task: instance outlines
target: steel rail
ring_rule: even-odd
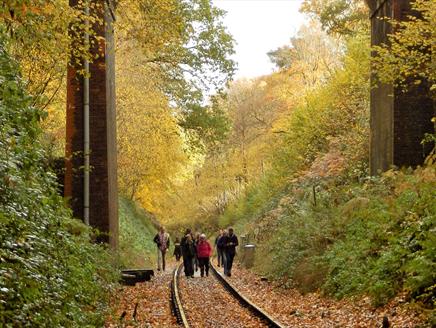
[[[215,277],[219,280],[226,290],[230,292],[240,303],[240,304],[248,309],[268,325],[268,327],[281,328],[286,327],[276,321],[268,314],[264,310],[257,306],[244,296],[241,293],[241,292],[229,283],[226,278],[224,278],[222,274],[216,270],[216,268],[210,263],[210,267],[213,272]]]
[[[179,293],[178,284],[179,277],[181,266],[182,268],[183,264],[181,264],[174,270],[173,277],[171,284],[171,299],[173,307],[173,312],[174,314],[177,318],[177,322],[181,325],[186,328],[190,327],[183,309],[183,307]]]
[[[241,305],[249,310],[256,316],[259,318],[271,328],[284,328],[285,326],[276,321],[268,314],[264,310],[257,306],[244,296],[233,286],[225,279],[221,273],[217,271],[215,267],[210,263],[210,267],[214,275],[219,282],[223,285],[224,289],[230,293],[234,297],[238,300]],[[181,267],[182,269],[183,263],[174,270],[173,278],[171,285],[171,298],[173,306],[173,310],[174,314],[177,318],[177,322],[185,328],[189,328],[190,326],[183,309],[183,305],[179,293],[178,283],[180,271]]]

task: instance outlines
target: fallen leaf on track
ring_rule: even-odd
[[[184,305],[185,313],[189,322],[192,327],[205,328],[203,327],[247,328],[268,327],[264,323],[247,309],[241,306],[239,302],[231,295],[211,273],[209,277],[203,277],[187,278],[182,275],[179,280],[182,302]]]
[[[105,327],[109,328],[118,327],[180,327],[177,322],[171,311],[170,300],[170,284],[175,264],[171,263],[165,272],[161,272],[157,271],[151,281],[142,283],[137,283],[136,286],[124,286],[115,296],[114,305],[114,310],[112,316],[108,319]],[[138,303],[137,310],[136,321],[133,316],[136,303]],[[125,313],[124,318],[120,321],[120,316]]]

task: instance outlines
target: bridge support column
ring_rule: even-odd
[[[370,172],[372,176],[387,170],[393,166],[402,167],[421,165],[431,150],[431,145],[424,146],[420,144],[426,133],[433,133],[434,129],[431,119],[434,114],[433,101],[430,96],[429,85],[424,83],[418,86],[413,86],[406,92],[389,85],[379,84],[377,88],[373,88],[371,92],[371,129],[370,152]],[[371,38],[373,46],[388,42],[387,35],[392,32],[390,23],[382,18],[393,18],[397,20],[405,20],[411,13],[410,6],[411,0],[367,0],[371,13]]]
[[[92,2],[102,4],[101,8],[97,10],[97,14],[103,20],[103,24],[92,26],[98,37],[102,37],[91,51],[94,55],[99,56],[90,63],[89,89],[90,159],[90,198],[89,221],[91,226],[99,229],[102,234],[98,238],[98,242],[107,242],[116,248],[118,237],[118,206],[116,146],[115,78],[113,24],[113,12],[110,1],[89,0]],[[84,146],[83,81],[83,76],[78,73],[78,67],[72,65],[68,66],[67,84],[67,120],[66,143],[66,167],[64,192],[69,201],[75,217],[83,219],[84,208],[83,195],[84,186],[83,175],[84,158],[83,153]],[[70,0],[70,6],[76,6],[79,0]]]

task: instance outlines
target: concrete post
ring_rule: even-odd
[[[255,245],[249,244],[244,246],[244,259],[243,263],[246,268],[250,268],[253,267],[255,258]]]

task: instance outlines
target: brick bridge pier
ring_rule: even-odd
[[[99,242],[109,242],[113,247],[117,247],[118,233],[118,199],[117,182],[115,88],[114,59],[114,44],[113,29],[114,13],[112,2],[108,0],[90,0],[91,3],[101,5],[94,13],[102,19],[103,24],[94,24],[93,29],[100,38],[98,44],[91,49],[91,53],[99,56],[89,64],[89,82],[90,170],[89,222],[92,227],[98,228],[102,234],[97,238]],[[84,89],[83,76],[77,73],[77,68],[70,64],[68,68],[67,83],[67,121],[66,144],[66,167],[64,185],[64,195],[68,198],[75,217],[84,219],[84,172],[83,168],[84,162]],[[70,6],[77,6],[80,0],[69,0]]]
[[[417,86],[413,84],[406,93],[390,85],[381,84],[371,90],[370,121],[371,128],[370,143],[370,171],[372,176],[389,169],[393,166],[404,167],[421,165],[432,149],[432,145],[420,145],[425,133],[434,133],[434,126],[431,120],[435,113],[433,101],[430,96],[429,83],[423,83]],[[366,0],[370,10],[372,44],[377,45],[387,42],[387,35],[393,32],[391,26],[388,21],[381,19],[386,17],[398,20],[406,20],[408,16],[413,14],[410,7],[411,0]]]

